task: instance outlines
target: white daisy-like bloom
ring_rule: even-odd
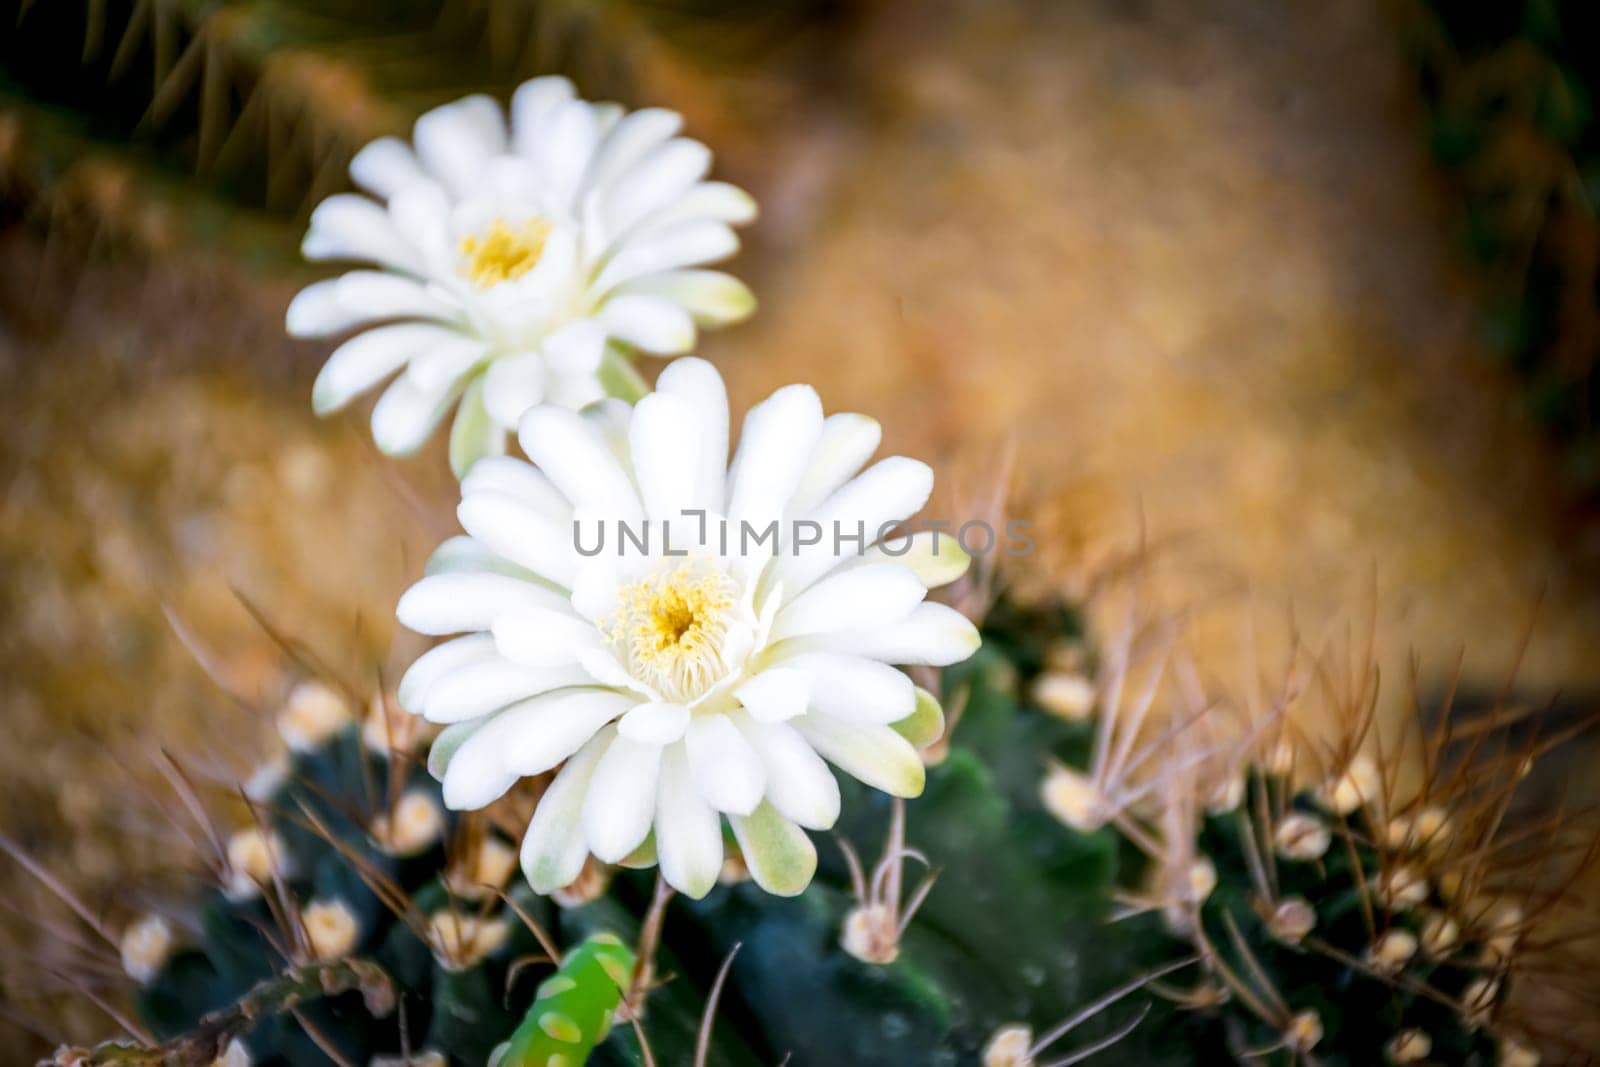
[[[666,881],[689,896],[705,895],[723,867],[722,817],[726,816],[754,881],[773,893],[796,894],[811,881],[817,854],[804,831],[829,829],[839,815],[840,793],[828,763],[885,792],[906,798],[921,793],[925,770],[918,751],[944,728],[938,702],[893,665],[948,665],[968,657],[980,642],[964,615],[926,599],[928,589],[959,578],[970,561],[948,534],[884,530],[921,510],[932,488],[932,472],[924,463],[893,456],[862,470],[880,442],[878,423],[858,414],[825,415],[809,386],[786,386],[749,412],[730,466],[727,398],[719,374],[705,361],[684,358],[663,371],[657,389],[633,408],[613,399],[579,413],[546,404],[521,421],[518,439],[534,464],[501,456],[479,462],[464,481],[458,515],[468,535],[447,541],[397,607],[401,622],[424,635],[464,634],[422,655],[400,683],[400,705],[446,727],[429,753],[447,807],[472,810],[491,803],[522,777],[562,768],[540,801],[523,841],[521,863],[535,889],[548,893],[577,880],[590,854],[607,863],[658,861]],[[620,523],[639,534],[651,522],[648,551],[617,535]]]
[[[639,391],[626,353],[681,354],[693,348],[697,328],[738,322],[755,307],[749,289],[726,273],[702,269],[739,249],[733,227],[755,217],[753,199],[732,185],[706,179],[712,155],[704,145],[680,136],[681,116],[658,107],[633,111],[578,99],[566,78],[544,77],[519,87],[508,114],[489,96],[472,96],[425,113],[416,123],[411,144],[389,136],[364,147],[351,161],[351,176],[367,194],[337,194],[317,206],[302,248],[307,258],[373,264],[306,287],[287,310],[287,330],[298,337],[328,337],[359,331],[337,348],[315,382],[313,401],[318,413],[330,413],[397,372],[372,413],[373,439],[386,454],[407,454],[419,448],[453,405],[459,405],[451,437],[451,460],[459,475],[478,457],[501,451],[523,412],[542,402],[577,408],[604,396]]]

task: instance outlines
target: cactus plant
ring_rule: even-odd
[[[672,897],[645,871],[595,869],[553,898],[535,895],[518,873],[498,813],[448,815],[419,760],[412,719],[369,719],[364,728],[329,689],[302,686],[281,718],[291,761],[252,789],[254,817],[228,843],[217,881],[189,915],[131,924],[122,952],[157,1053],[129,1044],[60,1052],[59,1063],[204,1062],[233,1048],[234,1062],[423,1062],[536,1064],[591,1062],[658,1063],[1041,1063],[1119,1042],[1119,1054],[1145,1064],[1223,1062],[1235,1057],[1335,1064],[1510,1062],[1527,1038],[1504,1013],[1529,925],[1506,897],[1448,876],[1452,856],[1481,855],[1467,812],[1431,804],[1378,821],[1384,776],[1363,756],[1315,788],[1298,788],[1279,752],[1238,791],[1196,791],[1190,748],[1162,753],[1160,804],[1122,808],[1089,827],[1050,785],[1060,772],[1088,776],[1117,708],[1065,717],[1031,695],[1052,693],[1050,659],[1081,644],[1076,616],[1058,607],[1025,611],[1002,602],[985,627],[985,647],[942,679],[955,729],[926,747],[928,792],[909,804],[850,782],[835,847],[823,846],[817,881],[799,898],[771,897],[744,877],[734,851],[721,885],[700,901]],[[1184,849],[1162,840],[1179,831],[1171,808],[1193,823]],[[1113,641],[1102,676],[1121,663]],[[1078,1023],[1058,1045],[1052,1026]],[[525,810],[525,794],[501,802]]]
[[[1466,5],[1414,0],[1402,6],[1430,120],[1430,142],[1439,161],[1452,172],[1462,192],[1465,241],[1487,276],[1492,300],[1487,330],[1499,354],[1524,382],[1524,406],[1551,430],[1566,450],[1567,472],[1573,486],[1589,498],[1600,484],[1595,415],[1600,383],[1595,372],[1600,357],[1595,298],[1600,227],[1594,194],[1600,139],[1594,103],[1600,88],[1600,56],[1594,48],[1596,24],[1593,6],[1574,0],[1528,0],[1492,5]]]
[[[720,3],[638,4],[628,0],[582,3],[565,0],[339,0],[335,2],[206,0],[0,0],[0,198],[47,219],[66,210],[165,252],[179,236],[260,260],[262,242],[286,251],[294,235],[288,221],[344,186],[348,161],[361,146],[384,134],[403,133],[425,109],[474,90],[503,95],[532,74],[567,73],[592,95],[627,101],[672,96],[697,125],[723,122],[716,94],[703,84],[706,67],[753,64],[830,14],[826,5],[800,0],[776,4]],[[231,231],[240,218],[253,223],[247,236]],[[198,219],[188,217],[198,201],[210,208]],[[144,215],[165,214],[157,227]]]

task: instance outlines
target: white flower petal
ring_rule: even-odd
[[[625,474],[632,478],[632,463],[630,447],[630,431],[633,407],[628,403],[616,398],[608,398],[584,407],[580,413],[581,418],[595,430]]]
[[[944,735],[946,726],[943,710],[937,698],[927,691],[919,687],[916,693],[917,705],[913,715],[892,724],[892,728],[914,747],[920,750],[936,742]]]
[[[584,180],[586,187],[604,192],[621,176],[629,171],[656,147],[676,135],[682,125],[682,118],[678,113],[660,108],[646,108],[624,115],[607,134],[596,151]]]
[[[516,154],[506,154],[494,158],[489,161],[483,174],[479,176],[479,188],[474,192],[493,202],[523,204],[528,201],[531,193],[539,187],[540,179],[538,167],[532,160]],[[543,265],[542,260],[534,269]]]
[[[923,602],[906,619],[876,628],[845,629],[800,639],[790,646],[785,646],[784,652],[826,652],[846,654],[898,665],[949,666],[969,658],[980,645],[981,639],[975,625],[958,611],[943,604]]]
[[[803,830],[779,814],[772,804],[764,803],[749,816],[731,816],[730,823],[751,876],[762,889],[779,896],[796,896],[808,886],[815,873],[817,859],[815,847]]]
[[[547,477],[530,464],[522,460],[508,457],[495,457],[476,464],[460,484],[463,496],[484,492],[494,492],[509,495],[546,518],[567,524],[571,517],[571,505]]]
[[[356,184],[387,200],[407,185],[426,177],[411,147],[399,138],[390,136],[377,139],[359,150],[351,160],[349,171]]]
[[[686,269],[666,272],[635,279],[618,288],[617,293],[643,294],[662,297],[683,307],[699,327],[720,327],[743,321],[754,312],[756,305],[755,297],[744,283],[724,272],[699,269]]]
[[[593,734],[619,716],[636,702],[634,698],[602,689],[566,689],[533,698],[522,706],[520,722],[504,741],[500,756],[507,766],[526,777],[551,769],[572,754]],[[501,716],[518,712],[515,705]]]
[[[560,595],[546,588],[506,575],[487,573],[442,573],[425,577],[408,589],[397,606],[397,617],[402,624],[418,633],[440,635],[492,629],[497,619],[511,613],[541,610],[558,610],[565,602]]]
[[[723,846],[720,819],[716,811],[702,800],[691,779],[685,746],[676,744],[663,749],[659,783],[655,829],[659,865],[663,878],[676,889],[694,899],[702,898],[716,883],[723,861]]]
[[[424,576],[452,574],[496,574],[518,579],[537,586],[543,582],[537,575],[491,552],[484,546],[470,537],[461,535],[443,541],[430,556],[424,568]]]
[[[706,714],[693,717],[684,738],[692,780],[701,797],[715,809],[726,813],[746,815],[752,812],[760,802],[765,784],[765,776],[759,756],[729,719],[721,714]]]
[[[915,705],[914,687],[908,676],[888,665],[852,654],[808,652],[781,660],[781,666],[806,672],[811,678],[810,709],[836,718],[866,724],[885,725],[911,714]]]
[[[602,757],[591,780],[582,813],[585,835],[591,852],[603,862],[616,863],[627,856],[642,843],[650,830],[655,811],[662,750],[659,746],[637,742],[619,734]]]
[[[799,548],[796,553],[779,561],[776,576],[782,579],[792,595],[797,595],[823,574],[840,564],[841,560],[833,551],[832,533],[836,526],[847,534],[863,531],[868,542],[874,541],[884,527],[908,518],[922,508],[931,492],[933,479],[932,470],[923,462],[895,456],[884,459],[844,485],[803,518],[818,524],[824,533],[818,544]]]
[[[653,148],[633,167],[616,179],[606,199],[605,216],[609,233],[622,234],[651,214],[664,208],[687,193],[710,169],[711,153],[703,144],[684,138],[675,138]]]
[[[722,514],[725,501],[725,479],[728,456],[729,413],[725,387],[716,369],[707,361],[692,357],[673,361],[661,372],[656,385],[657,393],[682,398],[690,407],[701,442],[698,474],[694,495],[697,505],[713,514]]]
[[[427,389],[420,387],[406,376],[401,376],[386,389],[373,409],[371,425],[374,440],[380,451],[392,456],[410,455],[420,448],[434,429],[442,420],[467,384],[464,379]]]
[[[623,294],[613,294],[605,303],[600,312],[600,318],[610,336],[645,351],[661,355],[674,355],[689,351],[694,346],[696,333],[694,321],[685,309],[665,298],[643,294]]]
[[[442,800],[450,810],[477,810],[493,802],[506,793],[522,775],[501,758],[500,746],[509,734],[518,728],[521,708],[519,704],[506,709],[491,717],[473,720],[448,727],[446,732],[469,727],[442,765]]]
[[[448,724],[491,714],[514,703],[561,688],[593,684],[586,671],[572,665],[543,669],[530,668],[495,656],[462,664],[440,675],[422,694],[419,704],[422,715],[433,723]]]
[[[895,796],[910,798],[921,794],[925,784],[925,768],[914,746],[890,726],[857,725],[817,714],[808,714],[790,722],[822,757],[865,784]]]
[[[522,700],[484,720],[484,725],[462,743],[450,761],[443,780],[443,800],[451,810],[476,810],[498,798],[520,777],[544,773],[574,753],[629,704],[628,699],[603,689],[565,689]]]
[[[580,559],[574,550],[570,525],[549,517],[510,494],[490,491],[477,491],[466,494],[457,508],[457,516],[466,531],[493,552],[563,587],[571,586]]]
[[[926,596],[926,588],[907,567],[891,563],[880,563],[842,570],[820,580],[799,596],[791,600],[778,611],[770,637],[772,641],[843,629],[868,630],[904,620]]]
[[[286,312],[286,329],[292,337],[322,337],[342,333],[359,326],[387,319],[417,318],[444,321],[454,321],[457,312],[443,303],[420,284],[408,278],[376,271],[357,270],[310,285],[295,296]]]
[[[540,799],[521,846],[521,866],[533,889],[542,894],[551,893],[577,881],[588,855],[581,813],[595,767],[614,737],[614,732],[607,728],[599,733],[568,761]]]
[[[393,274],[376,271],[357,270],[348,272],[334,281],[337,304],[347,317],[341,329],[389,318],[413,318],[447,320],[455,318],[455,310],[447,306],[432,292],[419,282]]]
[[[385,208],[365,197],[355,194],[339,194],[323,200],[313,211],[308,232],[302,243],[301,252],[307,259],[369,261],[404,272],[417,273],[425,266],[416,250],[397,233]]]
[[[587,559],[580,565],[572,585],[571,602],[580,615],[598,623],[615,609],[619,591],[623,582],[622,572],[612,553],[604,553],[595,558]],[[590,530],[585,527],[581,543],[586,547],[595,543]]]
[[[639,222],[625,238],[630,241],[644,240],[656,233],[676,226],[700,222],[716,222],[740,226],[754,220],[757,212],[754,200],[743,190],[724,182],[701,182],[661,207]]]
[[[546,133],[548,120],[558,106],[574,97],[575,93],[572,83],[563,76],[546,76],[525,82],[513,94],[511,106],[512,134],[513,145],[518,154],[534,159],[540,141]]]
[[[472,193],[490,159],[504,151],[506,146],[505,123],[498,104],[486,95],[474,95],[431,110],[420,117],[415,124],[413,140],[417,154],[424,166],[458,196],[465,197]]]
[[[734,695],[754,719],[761,722],[775,723],[785,721],[805,712],[809,704],[811,691],[811,675],[805,671],[784,667],[772,667],[764,670],[747,680],[734,691]]]
[[[640,504],[631,481],[598,428],[573,411],[542,405],[528,412],[519,425],[518,438],[525,452],[561,492],[578,507],[589,509],[612,522],[636,523],[641,516]]]
[[[358,334],[338,347],[323,366],[313,387],[313,407],[317,414],[326,415],[341,408],[354,398],[404,366],[412,357],[436,345],[448,342],[460,336],[447,327],[424,323],[404,323],[374,328]]]
[[[437,780],[443,780],[456,753],[467,740],[491,720],[485,719],[467,721],[447,726],[439,733],[430,746],[427,763],[429,773]]]
[[[965,574],[971,562],[971,557],[961,548],[957,539],[951,534],[930,530],[888,538],[868,550],[863,557],[864,564],[885,561],[898,562],[908,566],[929,589],[937,588],[955,581]]]
[[[744,190],[725,182],[707,181],[701,183],[680,200],[679,207],[683,217],[705,218],[712,219],[733,225],[743,225],[754,221],[758,214],[758,205],[752,196]]]
[[[550,374],[560,381],[572,379],[592,380],[599,370],[606,349],[606,332],[600,324],[591,320],[583,319],[568,324],[553,332],[545,340],[541,350],[547,362]]]
[[[823,422],[820,398],[810,386],[794,385],[780,389],[750,410],[744,421],[739,445],[728,475],[728,515],[735,524],[747,521],[758,528],[781,517],[804,472],[805,464],[821,432]]]
[[[450,228],[453,202],[445,188],[434,179],[426,178],[401,187],[390,199],[387,206],[389,215],[397,232],[427,257],[435,271],[447,270],[452,273],[460,254],[458,244],[452,237]]]
[[[414,714],[421,714],[423,696],[437,679],[465,665],[495,660],[499,658],[490,635],[475,634],[444,642],[422,654],[404,673],[397,689],[397,701],[402,708]]]
[[[680,704],[662,702],[651,702],[636,706],[623,715],[618,724],[618,731],[621,736],[640,743],[654,745],[658,747],[672,744],[682,738],[689,724],[690,712],[688,708]]]
[[[592,294],[602,295],[633,279],[681,268],[716,262],[733,255],[739,248],[738,238],[726,224],[709,221],[697,221],[667,227],[621,246],[606,264],[591,289]]]
[[[577,660],[584,670],[599,684],[625,691],[632,691],[648,699],[653,699],[654,694],[647,691],[645,687],[631,676],[609,649],[601,647],[580,649],[577,654]]]
[[[541,181],[540,195],[549,210],[566,214],[571,212],[578,184],[592,156],[600,134],[595,112],[586,101],[566,100],[553,105],[543,117],[543,131],[531,148],[531,157],[538,165]]]
[[[760,756],[766,773],[766,798],[782,814],[808,830],[827,830],[833,826],[840,814],[840,791],[832,772],[799,732],[784,723],[760,723],[741,715],[735,721],[741,731]]]
[[[657,392],[643,397],[635,407],[629,430],[630,456],[646,515],[654,520],[658,532],[663,519],[683,527],[694,525],[694,519],[684,516],[685,509],[692,509],[699,503],[696,494],[700,472],[700,440],[693,409],[682,398]]]
[[[490,351],[490,345],[479,339],[452,331],[444,331],[446,335],[413,358],[405,374],[421,391],[435,391],[446,387],[462,376],[469,374]]]
[[[527,608],[505,613],[497,617],[493,625],[495,640],[501,654],[514,661],[532,667],[548,668],[575,661],[579,651],[603,648],[601,636],[592,623],[575,615],[564,605],[560,608]]]
[[[452,471],[458,478],[463,477],[481,459],[504,452],[506,445],[506,430],[491,418],[483,404],[484,383],[482,377],[475,377],[463,394],[453,423],[450,437],[449,456]]]
[[[545,390],[548,373],[542,353],[535,351],[500,357],[493,361],[485,373],[486,405],[490,414],[498,424],[514,430],[525,413],[546,399]]]
[[[340,308],[337,298],[337,278],[316,282],[297,293],[287,309],[285,320],[286,330],[290,336],[303,338],[327,336],[348,329],[352,323],[347,312]]]
[[[808,511],[816,506],[857,474],[877,449],[881,440],[881,426],[875,419],[854,413],[843,413],[830,416],[824,422],[822,433],[808,461],[806,472],[790,504],[791,510],[797,513]],[[875,537],[877,532],[871,531],[868,538]]]

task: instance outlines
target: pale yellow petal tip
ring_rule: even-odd
[[[920,760],[913,766],[908,765],[902,778],[890,784],[894,784],[893,795],[907,799],[914,799],[922,794],[926,786],[926,767]]]
[[[729,190],[733,196],[739,203],[739,214],[730,220],[734,225],[745,225],[755,221],[759,216],[759,205],[753,196],[745,190],[736,186],[728,186]]]
[[[702,875],[698,873],[692,878],[686,878],[679,882],[669,881],[677,892],[690,899],[698,901],[704,899],[718,883],[719,870],[712,870],[708,874]]]
[[[967,658],[977,652],[982,644],[982,638],[977,626],[963,616],[958,629],[961,645],[965,647]]]
[[[744,321],[752,316],[757,309],[758,303],[754,293],[742,282],[735,279],[719,310],[722,321],[730,324]]]
[[[916,690],[916,704],[912,714],[892,724],[892,728],[916,748],[921,749],[935,743],[944,735],[945,719],[939,700],[931,693],[919,686]]]
[[[646,838],[636,849],[618,861],[618,865],[630,869],[644,869],[658,865],[657,847],[653,831]]]
[[[801,895],[809,886],[814,875],[814,866],[802,875],[798,872],[788,877],[769,876],[766,881],[756,877],[757,884],[770,895],[781,897],[795,897]]]
[[[964,576],[971,566],[973,557],[961,547],[958,539],[942,534],[938,539],[938,555],[946,560],[939,569],[945,580],[943,584],[947,584]]]
[[[533,890],[538,894],[547,896],[565,887],[570,881],[552,862],[543,857],[524,857],[521,864],[523,873]]]
[[[768,800],[763,802],[752,815],[731,820],[751,877],[763,890],[775,896],[790,897],[799,895],[809,886],[816,872],[817,856],[815,847],[804,831],[780,815]]]

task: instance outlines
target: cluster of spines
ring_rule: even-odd
[[[139,985],[139,1012],[157,1040],[177,1040],[213,1014],[225,1016],[253,991],[306,969],[349,964],[367,966],[393,984],[394,998],[380,1018],[371,1000],[344,994],[298,1002],[240,1029],[234,1054],[246,1063],[315,1062],[324,1057],[356,1063],[409,1049],[485,1057],[516,1021],[505,1005],[510,958],[539,948],[516,909],[540,916],[540,903],[505,894],[515,867],[515,848],[488,825],[456,819],[444,812],[436,786],[415,759],[413,720],[379,700],[362,722],[342,695],[317,682],[298,686],[279,719],[289,758],[259,774],[245,789],[245,825],[221,842],[213,864],[215,882],[185,921],[145,918],[130,925],[123,947],[124,966]]]
[[[1169,638],[1128,627],[1102,650],[1097,685],[1077,649],[1046,653],[1029,687],[1036,704],[1091,735],[1078,758],[1054,761],[1039,786],[1041,802],[1065,825],[1084,834],[1114,829],[1139,859],[1120,896],[1125,914],[1152,913],[1200,964],[1202,979],[1166,993],[1193,1013],[1196,1025],[1220,1024],[1232,1054],[1333,1063],[1538,1063],[1534,1040],[1510,1006],[1513,981],[1531,944],[1531,916],[1557,900],[1565,889],[1539,890],[1496,875],[1510,858],[1504,838],[1538,841],[1554,856],[1566,849],[1557,839],[1571,829],[1591,847],[1577,850],[1592,860],[1594,838],[1573,821],[1503,833],[1511,793],[1531,765],[1532,749],[1487,753],[1480,744],[1452,757],[1448,708],[1435,732],[1419,736],[1418,785],[1398,803],[1401,757],[1376,742],[1376,670],[1314,671],[1328,689],[1320,711],[1336,722],[1337,742],[1321,745],[1293,733],[1285,712],[1302,697],[1296,680],[1286,681],[1271,706],[1242,716],[1232,739],[1217,724],[1229,718],[1222,701],[1197,699],[1189,685],[1167,687],[1170,661],[1185,666]],[[1494,732],[1480,726],[1463,732],[1481,738]]]
[[[643,6],[624,0],[578,5],[565,0],[406,0],[381,4],[292,0],[267,4],[228,0],[11,0],[0,5],[0,77],[11,89],[0,90],[0,209],[9,200],[81,246],[97,246],[109,236],[141,252],[163,252],[184,238],[229,246],[248,258],[259,258],[260,239],[234,240],[228,231],[240,209],[287,248],[288,227],[279,235],[269,223],[281,216],[302,216],[320,199],[345,187],[347,163],[360,147],[381,135],[399,132],[422,110],[472,89],[503,92],[530,75],[562,72],[574,76],[591,95],[629,100],[671,94],[697,120],[716,123],[720,110],[685,56],[727,41],[747,41],[746,61],[822,14],[825,6],[804,0],[779,5]],[[194,219],[196,183],[210,190],[209,211]]]

